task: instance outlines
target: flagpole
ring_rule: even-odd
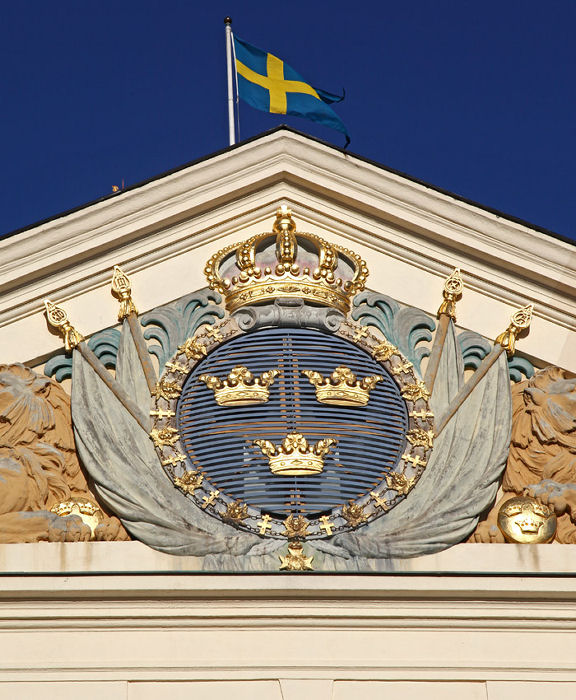
[[[229,142],[230,145],[235,144],[234,104],[233,87],[232,45],[232,34],[231,25],[232,21],[229,16],[225,18],[226,46],[227,68],[228,103]]]

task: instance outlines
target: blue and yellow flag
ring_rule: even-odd
[[[341,97],[313,87],[302,79],[300,75],[280,59],[234,36],[234,44],[239,97],[256,109],[274,114],[286,114],[303,117],[340,131],[346,136],[346,146],[350,140],[346,127],[328,104],[333,102],[342,101]]]

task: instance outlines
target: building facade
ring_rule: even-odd
[[[133,700],[162,697],[338,698],[501,698],[517,692],[530,699],[550,690],[559,698],[572,697],[576,688],[574,616],[575,502],[576,255],[572,243],[287,129],[281,128],[128,190],[0,240],[0,607],[1,689],[12,697],[115,697]]]

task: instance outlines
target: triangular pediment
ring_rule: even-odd
[[[291,206],[298,227],[356,251],[367,261],[370,272],[368,287],[434,315],[441,299],[442,282],[455,266],[462,270],[466,289],[457,311],[459,324],[492,339],[506,327],[510,315],[519,305],[534,303],[534,320],[529,335],[521,340],[521,351],[543,364],[554,364],[576,371],[576,268],[573,245],[525,224],[484,208],[284,127],[134,187],[0,240],[0,321],[2,338],[0,362],[26,361],[34,364],[61,348],[61,340],[49,331],[42,311],[45,297],[62,303],[77,327],[87,336],[114,323],[118,304],[109,293],[112,267],[119,264],[131,276],[134,296],[142,313],[207,285],[203,272],[206,260],[220,248],[269,229],[275,209],[282,204]]]

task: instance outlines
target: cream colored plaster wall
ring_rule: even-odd
[[[79,696],[84,700],[234,700],[380,700],[476,700],[508,700],[513,697],[519,697],[523,700],[541,700],[546,697],[552,697],[556,700],[573,700],[576,689],[575,684],[562,682],[496,683],[427,682],[365,681],[345,681],[275,680],[271,681],[244,681],[144,682],[44,682],[0,683],[0,696],[17,700],[77,700]]]
[[[243,698],[291,700],[416,699],[503,700],[512,694],[531,700],[546,694],[561,700],[574,697],[576,682],[576,580],[569,568],[575,557],[575,546],[461,545],[438,555],[410,560],[386,575],[267,574],[235,575],[194,573],[199,560],[165,556],[133,542],[8,545],[0,546],[0,698],[102,698],[142,700],[161,698]]]
[[[201,557],[171,555],[156,551],[137,541],[124,542],[32,543],[12,545],[0,545],[0,580],[4,581],[2,590],[6,590],[10,580],[23,572],[36,576],[70,574],[118,574],[143,572],[161,574],[201,573],[203,561]],[[439,553],[413,558],[388,560],[387,566],[390,573],[432,573],[473,574],[494,573],[508,576],[500,582],[503,591],[510,579],[517,575],[529,575],[560,574],[559,584],[575,572],[576,546],[553,543],[545,545],[479,544],[466,544],[454,546]],[[285,572],[270,579],[268,585],[277,587],[289,578]],[[372,578],[365,576],[359,579],[365,587]],[[306,574],[293,580],[311,580],[312,575]],[[217,585],[218,577],[212,579],[212,585]],[[327,581],[332,577],[327,574],[322,577]]]
[[[346,247],[351,247],[367,261],[370,272],[368,287],[434,315],[440,303],[444,276],[454,267],[462,267],[467,289],[458,305],[458,325],[494,338],[505,329],[514,310],[532,298],[528,291],[513,304],[474,288],[478,270],[469,271],[470,267],[462,256],[444,254],[443,270],[425,269],[343,236],[334,229],[319,225],[308,217],[298,216],[298,202],[286,196],[267,206],[255,222],[242,226],[219,239],[164,258],[149,265],[136,261],[126,263],[120,252],[102,262],[100,269],[94,271],[95,287],[75,295],[59,279],[57,289],[44,289],[45,296],[64,305],[72,322],[83,334],[88,335],[116,323],[118,303],[110,291],[111,268],[117,263],[130,272],[134,297],[141,312],[166,303],[205,286],[204,265],[211,255],[226,246],[270,229],[276,205],[287,202],[293,207],[300,228]],[[0,362],[32,361],[62,347],[61,337],[49,330],[43,312],[37,311],[0,328]],[[546,362],[576,370],[576,333],[558,323],[556,319],[542,317],[537,310],[529,336],[519,342],[519,349]]]

